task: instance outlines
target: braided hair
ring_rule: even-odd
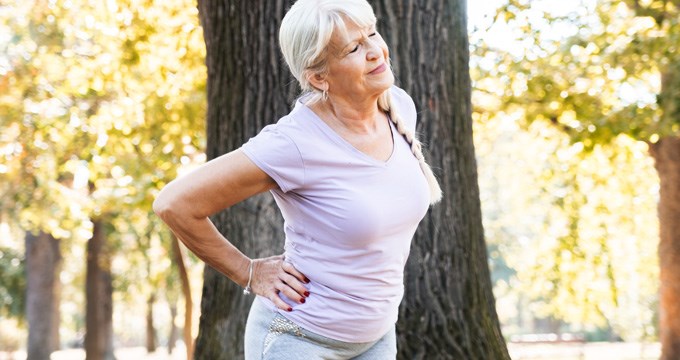
[[[283,56],[292,74],[298,81],[303,92],[302,97],[309,95],[308,102],[312,103],[325,100],[324,92],[313,87],[306,78],[309,73],[322,73],[326,66],[326,49],[334,30],[345,26],[345,17],[360,27],[366,27],[376,23],[376,17],[370,4],[365,0],[298,0],[291,7],[282,21],[279,33],[279,42]],[[423,155],[421,143],[416,139],[415,134],[407,128],[393,105],[389,88],[379,99],[378,104],[381,110],[386,112],[400,134],[406,139],[426,178],[430,189],[430,205],[438,202],[442,196],[442,192],[437,180]]]
[[[430,192],[430,204],[434,204],[440,201],[442,197],[442,190],[431,168],[425,159],[420,141],[416,138],[414,133],[407,128],[398,112],[392,104],[392,98],[389,89],[379,98],[378,106],[389,115],[388,117],[393,123],[398,131],[405,139],[410,146],[412,152],[418,161],[421,169],[426,178]]]

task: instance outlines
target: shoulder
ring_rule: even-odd
[[[244,146],[245,148],[256,147],[281,155],[299,158],[302,162],[302,156],[300,147],[305,140],[310,137],[310,128],[308,123],[305,118],[305,115],[297,105],[290,113],[282,117],[275,123],[266,126],[254,137],[249,140]]]
[[[417,112],[416,107],[414,101],[410,95],[404,90],[394,85],[389,89],[392,99],[392,106],[394,106],[407,126],[412,130],[415,130],[415,127],[417,119]]]
[[[299,139],[304,129],[291,113],[281,118],[277,123],[268,125],[257,134],[241,146],[242,151],[259,167],[276,181],[281,189],[286,192],[304,185],[305,171],[304,162],[297,139]]]
[[[414,104],[413,100],[409,94],[404,90],[396,85],[392,85],[390,89],[391,94],[394,100],[401,103],[409,103],[412,105]]]

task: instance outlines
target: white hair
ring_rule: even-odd
[[[310,94],[309,102],[313,103],[322,99],[322,91],[313,87],[307,79],[310,74],[322,73],[326,72],[327,54],[327,49],[334,31],[346,29],[346,19],[352,22],[359,27],[368,27],[376,23],[376,18],[372,8],[366,0],[297,0],[283,17],[279,34],[279,43],[284,58],[292,74],[298,81],[304,95]],[[408,142],[414,155],[419,162],[420,167],[426,178],[430,189],[430,203],[434,204],[442,198],[442,192],[437,180],[424,157],[421,144],[416,138],[414,133],[407,128],[392,103],[389,88],[380,97],[378,101],[379,108],[388,114],[398,131]]]
[[[324,73],[327,57],[327,48],[334,31],[346,29],[345,19],[349,20],[361,27],[367,27],[376,23],[376,19],[372,7],[364,0],[297,0],[288,11],[282,21],[279,34],[280,48],[293,76],[297,79],[304,93],[313,93],[317,101],[321,94],[320,90],[314,88],[307,79],[308,74]]]
[[[378,101],[378,104],[381,109],[389,114],[389,118],[394,124],[398,132],[403,136],[410,146],[412,152],[418,161],[421,169],[426,178],[430,192],[430,204],[434,204],[440,201],[442,197],[442,190],[431,168],[425,159],[420,141],[415,136],[415,134],[406,127],[398,112],[392,105],[391,95],[389,89],[381,95]]]

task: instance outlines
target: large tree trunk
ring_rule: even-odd
[[[412,95],[422,113],[419,130],[431,151],[431,161],[442,182],[445,198],[442,204],[435,206],[420,226],[414,242],[411,260],[407,266],[406,294],[398,326],[400,358],[445,359],[509,359],[500,331],[494,306],[483,235],[470,115],[470,88],[465,1],[399,1],[372,1],[381,20],[380,29],[391,47],[397,78],[401,79],[400,85]],[[199,11],[207,47],[208,89],[208,155],[210,159],[237,148],[261,129],[287,113],[297,90],[279,55],[277,36],[280,21],[292,1],[275,0],[242,2],[233,0],[213,2],[199,0]],[[201,318],[196,348],[196,359],[234,359],[243,357],[242,335],[251,298],[243,297],[240,288],[210,268],[205,268]],[[271,196],[265,195],[250,199],[213,218],[219,230],[247,255],[252,257],[282,252],[283,241],[280,217]]]
[[[183,329],[183,336],[186,349],[187,359],[189,360],[193,358],[194,345],[192,333],[193,315],[193,303],[189,278],[181,249],[177,238],[173,233],[172,238],[172,249],[174,258],[179,272],[183,295],[185,300],[185,317]],[[174,328],[174,319],[173,321],[173,330]]]
[[[398,327],[399,359],[510,359],[499,326],[488,265],[482,222],[476,163],[472,132],[471,105],[471,85],[468,65],[469,57],[465,0],[411,0],[407,1],[387,0],[374,0],[380,31],[384,33],[392,54],[394,69],[401,86],[413,97],[419,112],[418,132],[429,151],[430,163],[439,177],[444,195],[442,202],[433,207],[418,228],[406,270],[406,293],[401,306]]]
[[[211,159],[237,148],[254,135],[263,127],[289,112],[289,106],[295,94],[295,85],[280,58],[277,43],[278,29],[285,10],[291,5],[291,1],[272,0],[246,1],[229,0],[225,1],[198,1],[199,12],[207,48],[208,92],[207,136],[207,156]],[[206,265],[204,277],[199,333],[196,342],[195,359],[237,359],[243,357],[243,336],[247,314],[253,298],[242,295],[242,289]],[[283,236],[282,221],[271,196],[266,194],[247,200],[212,218],[220,231],[249,257],[258,257],[283,252]]]
[[[110,360],[115,359],[113,349],[113,328],[112,323],[113,305],[112,298],[113,290],[110,269],[110,259],[107,251],[106,238],[103,221],[97,218],[93,223],[93,234],[87,245],[86,301],[86,325],[85,346],[86,360]]]
[[[59,241],[50,234],[41,231],[36,235],[30,232],[26,233],[25,243],[26,259],[26,314],[29,330],[27,348],[27,360],[34,360],[49,359],[51,353],[58,348],[58,332],[59,320],[58,297],[60,267],[62,259],[59,246]]]
[[[661,360],[673,360],[680,359],[680,205],[680,138],[674,137],[665,137],[650,147],[650,151],[655,160],[655,164],[660,180],[660,194],[658,208],[660,227],[660,241],[658,250],[660,266],[660,299],[659,326],[662,349]]]

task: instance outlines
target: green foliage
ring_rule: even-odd
[[[644,6],[635,1],[631,9],[623,1],[601,0],[596,2],[585,2],[568,13],[556,15],[548,11],[539,14],[531,9],[546,1],[522,7],[508,5],[501,8],[499,14],[511,13],[512,16],[497,15],[497,21],[488,31],[492,35],[495,27],[505,30],[503,46],[485,44],[482,37],[474,38],[475,54],[485,61],[473,73],[477,89],[499,96],[498,109],[507,112],[521,111],[527,124],[537,120],[547,121],[568,134],[574,142],[583,142],[588,150],[598,143],[608,143],[623,133],[636,139],[654,141],[660,136],[677,133],[680,128],[680,118],[663,114],[656,100],[661,90],[659,78],[661,73],[676,67],[680,60],[677,49],[680,42],[680,10],[675,3],[663,1],[647,1]]]
[[[658,183],[645,143],[678,133],[679,76],[680,13],[676,2],[656,1],[641,2],[601,0],[582,2],[576,6],[557,6],[549,1],[523,2],[510,1],[500,9],[487,29],[472,34],[473,56],[472,65],[474,117],[478,127],[476,143],[491,142],[491,148],[480,147],[480,178],[482,183],[485,226],[489,240],[516,274],[497,283],[501,303],[528,310],[532,316],[560,319],[583,331],[593,327],[612,330],[627,340],[653,337],[658,272],[656,252],[658,221],[656,214]],[[511,148],[501,153],[496,147],[507,142]],[[486,176],[497,178],[484,186]]]
[[[23,319],[25,306],[25,291],[26,287],[24,263],[24,258],[13,249],[5,247],[0,247],[0,278],[3,280],[0,283],[0,317],[18,318]]]
[[[151,1],[143,0],[92,1],[84,0],[33,0],[0,3],[0,91],[0,198],[0,219],[28,230],[43,230],[67,242],[62,278],[66,280],[65,286],[81,287],[84,280],[84,262],[70,260],[84,258],[85,241],[92,235],[91,219],[105,217],[111,227],[108,246],[112,247],[114,273],[118,287],[125,290],[133,284],[136,289],[118,300],[131,301],[130,297],[156,290],[170,270],[169,243],[159,241],[167,230],[155,223],[151,205],[156,193],[182,170],[203,161],[206,69],[204,65],[205,47],[194,0]],[[65,303],[83,304],[81,289],[63,292]],[[20,299],[19,293],[12,292],[12,299]]]
[[[594,329],[610,329],[623,338],[631,340],[653,337],[655,333],[653,318],[657,291],[658,267],[656,253],[658,226],[655,210],[658,194],[658,185],[651,159],[646,154],[646,144],[621,136],[606,147],[597,146],[586,153],[583,143],[571,144],[570,138],[548,123],[536,122],[525,130],[510,118],[501,115],[483,122],[477,121],[475,129],[485,230],[494,271],[500,266],[502,276],[497,276],[495,288],[499,312],[507,335],[523,331],[539,331],[527,326],[527,318],[555,318],[570,324],[572,331],[590,331]]]
[[[36,10],[29,1],[3,7],[4,28],[15,35],[6,46],[8,61],[2,80],[13,90],[2,98],[1,107],[6,110],[2,123],[2,144],[4,159],[3,184],[10,184],[2,195],[17,201],[3,204],[3,211],[16,215],[28,226],[46,228],[59,237],[68,238],[76,224],[60,223],[60,232],[48,224],[55,218],[83,222],[75,213],[84,213],[90,216],[106,212],[125,212],[121,207],[150,209],[154,191],[175,176],[179,164],[188,164],[204,146],[204,137],[200,135],[203,127],[205,72],[202,62],[204,50],[194,8],[186,1],[165,2],[146,8],[134,1],[96,3],[85,1],[70,1],[58,4],[55,0]],[[75,200],[83,211],[72,211],[66,207]],[[79,170],[86,178],[75,178]]]

